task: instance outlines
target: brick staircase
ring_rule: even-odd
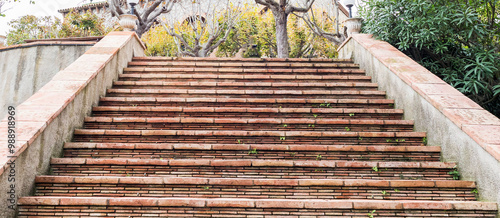
[[[64,158],[52,158],[51,175],[37,176],[35,196],[20,199],[19,217],[63,217],[86,216],[125,217],[156,216],[253,217],[292,216],[397,217],[465,217],[496,217],[497,204],[477,201],[475,182],[455,180],[455,164],[440,162],[440,147],[426,146],[426,133],[413,131],[413,121],[403,120],[403,110],[394,109],[394,101],[385,99],[385,95],[358,66],[350,60],[306,59],[216,59],[191,58],[175,59],[173,58],[135,58],[94,110],[91,117],[86,118],[83,129],[75,129],[73,142],[64,144]]]

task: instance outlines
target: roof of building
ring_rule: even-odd
[[[70,8],[62,9],[58,10],[59,13],[66,13],[71,11],[72,10],[78,11],[82,10],[86,10],[96,8],[107,7],[108,5],[107,1],[103,1],[99,2],[91,3],[84,4],[80,6]]]

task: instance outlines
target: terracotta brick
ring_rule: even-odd
[[[60,199],[61,198],[49,197],[20,197],[18,201],[19,205],[59,205]]]
[[[255,185],[262,186],[296,186],[300,183],[296,180],[286,179],[256,179],[252,181]]]
[[[208,144],[174,144],[173,147],[174,149],[183,150],[210,150],[212,147],[212,145]]]
[[[328,146],[322,145],[308,145],[294,144],[290,144],[289,147],[291,151],[326,151],[328,150]]]
[[[211,164],[210,160],[206,160],[198,159],[195,161],[188,159],[177,159],[175,160],[169,160],[169,165],[172,166],[210,166]]]
[[[345,186],[349,186],[356,187],[354,186],[365,187],[389,187],[389,181],[379,180],[358,180],[351,179],[347,180],[344,180],[344,181]]]
[[[86,164],[93,165],[125,165],[128,163],[127,159],[87,159],[86,162]]]
[[[141,135],[145,136],[160,135],[176,135],[177,133],[177,131],[175,130],[141,130]]]
[[[263,166],[269,166],[274,167],[272,166],[279,167],[293,167],[294,165],[294,161],[285,161],[267,160],[253,160],[252,162],[252,166],[262,167]]]
[[[58,177],[52,176],[36,176],[35,181],[37,183],[70,183],[74,182],[74,177],[68,176],[56,176]]]
[[[433,187],[435,186],[435,182],[433,181],[402,181],[392,180],[394,181],[390,181],[391,187]]]
[[[117,177],[74,177],[74,183],[91,183],[89,184],[96,183],[100,183],[113,184],[117,184],[121,178]]]
[[[214,160],[210,161],[210,166],[226,166],[237,167],[252,166],[252,161],[248,160]]]
[[[444,181],[436,180],[435,182],[435,186],[438,187],[451,188],[455,187],[462,188],[474,188],[476,187],[475,182],[471,181],[459,181],[461,180],[453,181]]]
[[[424,209],[443,210],[449,210],[453,209],[453,205],[451,203],[445,202],[439,202],[421,201],[401,201],[402,205],[403,205],[404,209]]]
[[[304,208],[304,201],[296,200],[277,200],[265,199],[255,200],[256,206],[258,208]]]
[[[342,180],[324,179],[300,179],[302,180],[298,180],[298,185],[303,186],[342,186],[344,185],[344,181]]]
[[[420,163],[416,162],[379,162],[378,167],[381,168],[418,168],[420,167]]]
[[[121,177],[119,181],[120,184],[159,184],[163,184],[164,182],[163,178],[159,177]]]
[[[252,179],[248,179],[232,178],[210,178],[209,180],[209,184],[212,185],[218,185],[237,186],[250,186],[254,185],[254,183]]]
[[[365,162],[353,161],[349,162],[345,161],[340,161],[336,162],[336,164],[337,167],[354,168],[371,168],[377,166],[377,162]]]
[[[163,179],[163,183],[166,184],[187,184],[200,185],[204,185],[209,184],[209,179],[205,178],[179,177],[164,177]]]
[[[289,150],[289,146],[282,144],[253,144],[249,146],[249,149],[256,149],[257,151],[260,150],[279,151],[284,151]]]
[[[249,199],[208,199],[210,200],[206,200],[206,207],[220,207],[239,208],[254,208],[255,206],[255,200]]]
[[[336,162],[334,161],[294,161],[294,166],[299,167],[305,167],[322,168],[324,167],[329,168],[333,168],[336,166]]]
[[[334,200],[336,201],[329,200],[331,201],[319,200],[308,200],[304,202],[304,208],[319,209],[352,209],[353,207],[353,202],[349,201],[342,201]]]
[[[156,198],[136,198],[129,197],[125,198],[109,198],[108,205],[113,206],[128,206],[132,205],[139,206],[157,206],[158,204],[158,199]]]
[[[87,160],[88,159],[83,158],[52,158],[50,162],[52,164],[85,164]]]
[[[372,200],[369,201],[364,200],[362,201],[353,201],[353,208],[355,209],[359,209],[378,210],[389,210],[387,209],[394,210],[399,210],[403,209],[403,204],[399,202],[393,201]]]
[[[452,204],[454,209],[457,210],[479,210],[496,211],[498,210],[497,205],[496,203],[492,202],[453,202]]]
[[[67,197],[69,198],[60,198],[60,205],[77,205],[77,206],[81,205],[85,205],[100,206],[107,205],[107,199],[105,198],[91,197],[87,197],[71,198]]]

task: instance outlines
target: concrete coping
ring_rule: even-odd
[[[90,41],[36,41],[38,42],[34,42],[3,47],[0,48],[0,52],[10,50],[22,48],[36,47],[39,46],[92,46],[96,44],[98,42],[93,41],[89,42]]]
[[[9,162],[13,161],[29,147],[36,139],[40,137],[48,125],[52,123],[75,98],[97,76],[118,53],[118,52],[132,40],[136,40],[145,50],[145,46],[134,32],[111,32],[98,43],[92,42],[78,42],[84,44],[96,44],[87,51],[87,52],[66,68],[55,75],[53,79],[27,100],[16,107],[15,114],[16,147],[11,150],[8,146],[8,114],[0,123],[0,176],[9,166]],[[50,42],[50,44],[61,44],[74,43],[76,42]],[[37,45],[43,45],[48,44],[45,42],[31,43]]]
[[[391,71],[412,88],[420,95],[442,113],[498,161],[500,161],[500,119],[484,109],[479,105],[442,80],[437,76],[385,41],[376,40],[369,34],[353,34],[338,48],[339,52],[350,40],[354,40],[362,46]]]

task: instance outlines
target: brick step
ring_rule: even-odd
[[[73,142],[102,142],[125,143],[138,143],[142,142],[153,143],[221,143],[228,144],[240,141],[255,144],[306,144],[304,143],[319,144],[350,145],[377,145],[420,146],[426,136],[426,132],[359,132],[345,131],[341,132],[323,131],[250,131],[240,130],[236,131],[216,130],[116,130],[94,129],[75,129]]]
[[[199,98],[203,97],[208,98],[313,98],[320,99],[324,98],[341,99],[347,98],[368,99],[378,99],[385,98],[386,93],[384,91],[356,90],[347,90],[343,91],[339,90],[230,90],[226,89],[222,90],[187,89],[186,89],[107,89],[107,97],[156,97]]]
[[[178,117],[233,118],[296,118],[321,119],[351,119],[349,120],[366,119],[397,120],[401,120],[403,116],[403,110],[399,109],[359,109],[353,108],[349,109],[335,108],[263,108],[259,107],[249,108],[227,107],[199,107],[179,106],[175,107],[151,106],[140,106],[131,104],[134,106],[99,106],[93,108],[93,116],[116,116],[139,117]],[[112,102],[117,102],[118,98],[114,98]]]
[[[293,63],[300,62],[325,63],[353,63],[353,59],[319,58],[260,58],[226,58],[194,57],[150,57],[144,56],[146,57],[134,57],[132,61],[142,61],[157,62],[174,61],[197,62],[217,62],[219,63],[224,62],[228,62],[232,63],[237,62],[265,62],[267,63],[272,62],[276,62],[280,63],[285,62],[289,62]]]
[[[140,106],[178,106],[194,108],[199,107],[214,107],[218,108],[225,107],[238,107],[232,109],[243,108],[257,108],[259,107],[274,110],[281,108],[337,108],[348,109],[359,108],[382,109],[394,109],[394,100],[382,99],[328,99],[284,98],[277,99],[275,98],[168,98],[170,97],[163,98],[147,97],[143,98],[131,97],[126,98],[122,97],[102,97],[99,104],[103,106],[131,106],[135,107]]]
[[[265,74],[253,74],[249,75],[245,74],[241,75],[235,74],[206,74],[202,73],[182,74],[156,74],[152,73],[146,74],[141,74],[125,73],[119,75],[119,81],[152,81],[175,82],[201,82],[199,81],[208,82],[284,82],[307,83],[314,83],[321,82],[325,83],[344,82],[355,82],[370,83],[372,78],[369,76],[350,76],[328,75],[287,75]]]
[[[186,67],[182,68],[160,67],[147,67],[134,66],[130,67],[124,68],[124,74],[132,73],[133,74],[185,74],[194,75],[198,74],[213,75],[259,75],[263,74],[270,75],[314,75],[331,76],[335,75],[356,76],[366,76],[366,72],[364,70],[357,68],[347,68],[325,69],[316,69],[312,68],[298,69],[292,69],[280,68],[276,69],[256,68],[202,68]]]
[[[453,176],[449,172],[454,171],[455,163],[431,162],[381,162],[359,161],[338,161],[324,160],[320,161],[274,160],[237,159],[233,160],[201,159],[173,159],[169,160],[147,159],[104,159],[82,158],[52,158],[51,163],[53,175],[66,176],[111,176],[136,177],[163,176],[241,178],[263,178],[286,179],[364,179],[387,180],[453,180]]]
[[[476,201],[474,191],[476,187],[473,181],[438,181],[392,180],[388,181],[374,180],[308,179],[282,179],[208,178],[178,177],[84,177],[58,176],[36,176],[36,196],[113,197],[178,197],[201,198],[241,198],[264,199],[362,199],[385,200],[423,200],[446,201]]]
[[[157,67],[162,68],[198,68],[196,69],[205,68],[234,68],[257,69],[302,69],[330,69],[355,68],[359,68],[359,64],[357,64],[350,62],[341,62],[337,63],[333,62],[327,63],[312,63],[304,62],[300,63],[292,62],[220,62],[190,61],[153,61],[155,62],[147,61],[134,61],[134,60],[128,63],[128,67],[144,67],[153,68]]]
[[[441,148],[437,146],[350,146],[338,145],[282,144],[248,144],[244,141],[240,141],[233,144],[187,144],[181,143],[177,144],[155,143],[150,144],[146,143],[66,143],[64,146],[64,157],[69,158],[128,158],[151,159],[173,159],[185,158],[195,159],[202,158],[215,159],[251,159],[296,160],[338,160],[379,161],[439,161]]]
[[[46,197],[37,196],[19,198],[19,212],[18,217],[22,218],[29,217],[51,217],[94,216],[117,217],[170,216],[241,217],[252,217],[259,216],[272,217],[325,216],[364,217],[371,215],[375,217],[424,217],[435,216],[452,217],[456,216],[479,217],[496,217],[497,204],[492,202],[446,201],[399,201],[377,200],[318,200],[312,199],[306,200],[279,199],[211,198],[149,198],[127,197]]]
[[[217,94],[216,90],[224,90],[231,91],[233,90],[246,91],[241,94],[245,94],[248,92],[259,94],[275,94],[274,90],[289,91],[302,90],[303,94],[309,93],[309,91],[316,90],[314,93],[330,93],[327,91],[338,90],[368,90],[372,91],[377,90],[378,86],[376,83],[346,82],[328,83],[323,82],[311,83],[285,82],[266,82],[262,81],[258,82],[182,82],[176,81],[172,82],[156,81],[115,81],[112,89],[123,90],[129,89],[134,90],[147,89],[151,91],[156,91],[160,93],[170,89],[179,90],[200,90],[209,91],[210,94]]]
[[[85,117],[84,128],[89,129],[163,129],[200,130],[296,130],[319,131],[346,131],[361,132],[365,131],[372,132],[384,131],[393,132],[409,132],[413,131],[414,122],[409,120],[374,120],[352,119],[287,119],[265,118],[256,119],[240,118],[215,118],[193,117],[177,117],[173,118],[169,117]]]

